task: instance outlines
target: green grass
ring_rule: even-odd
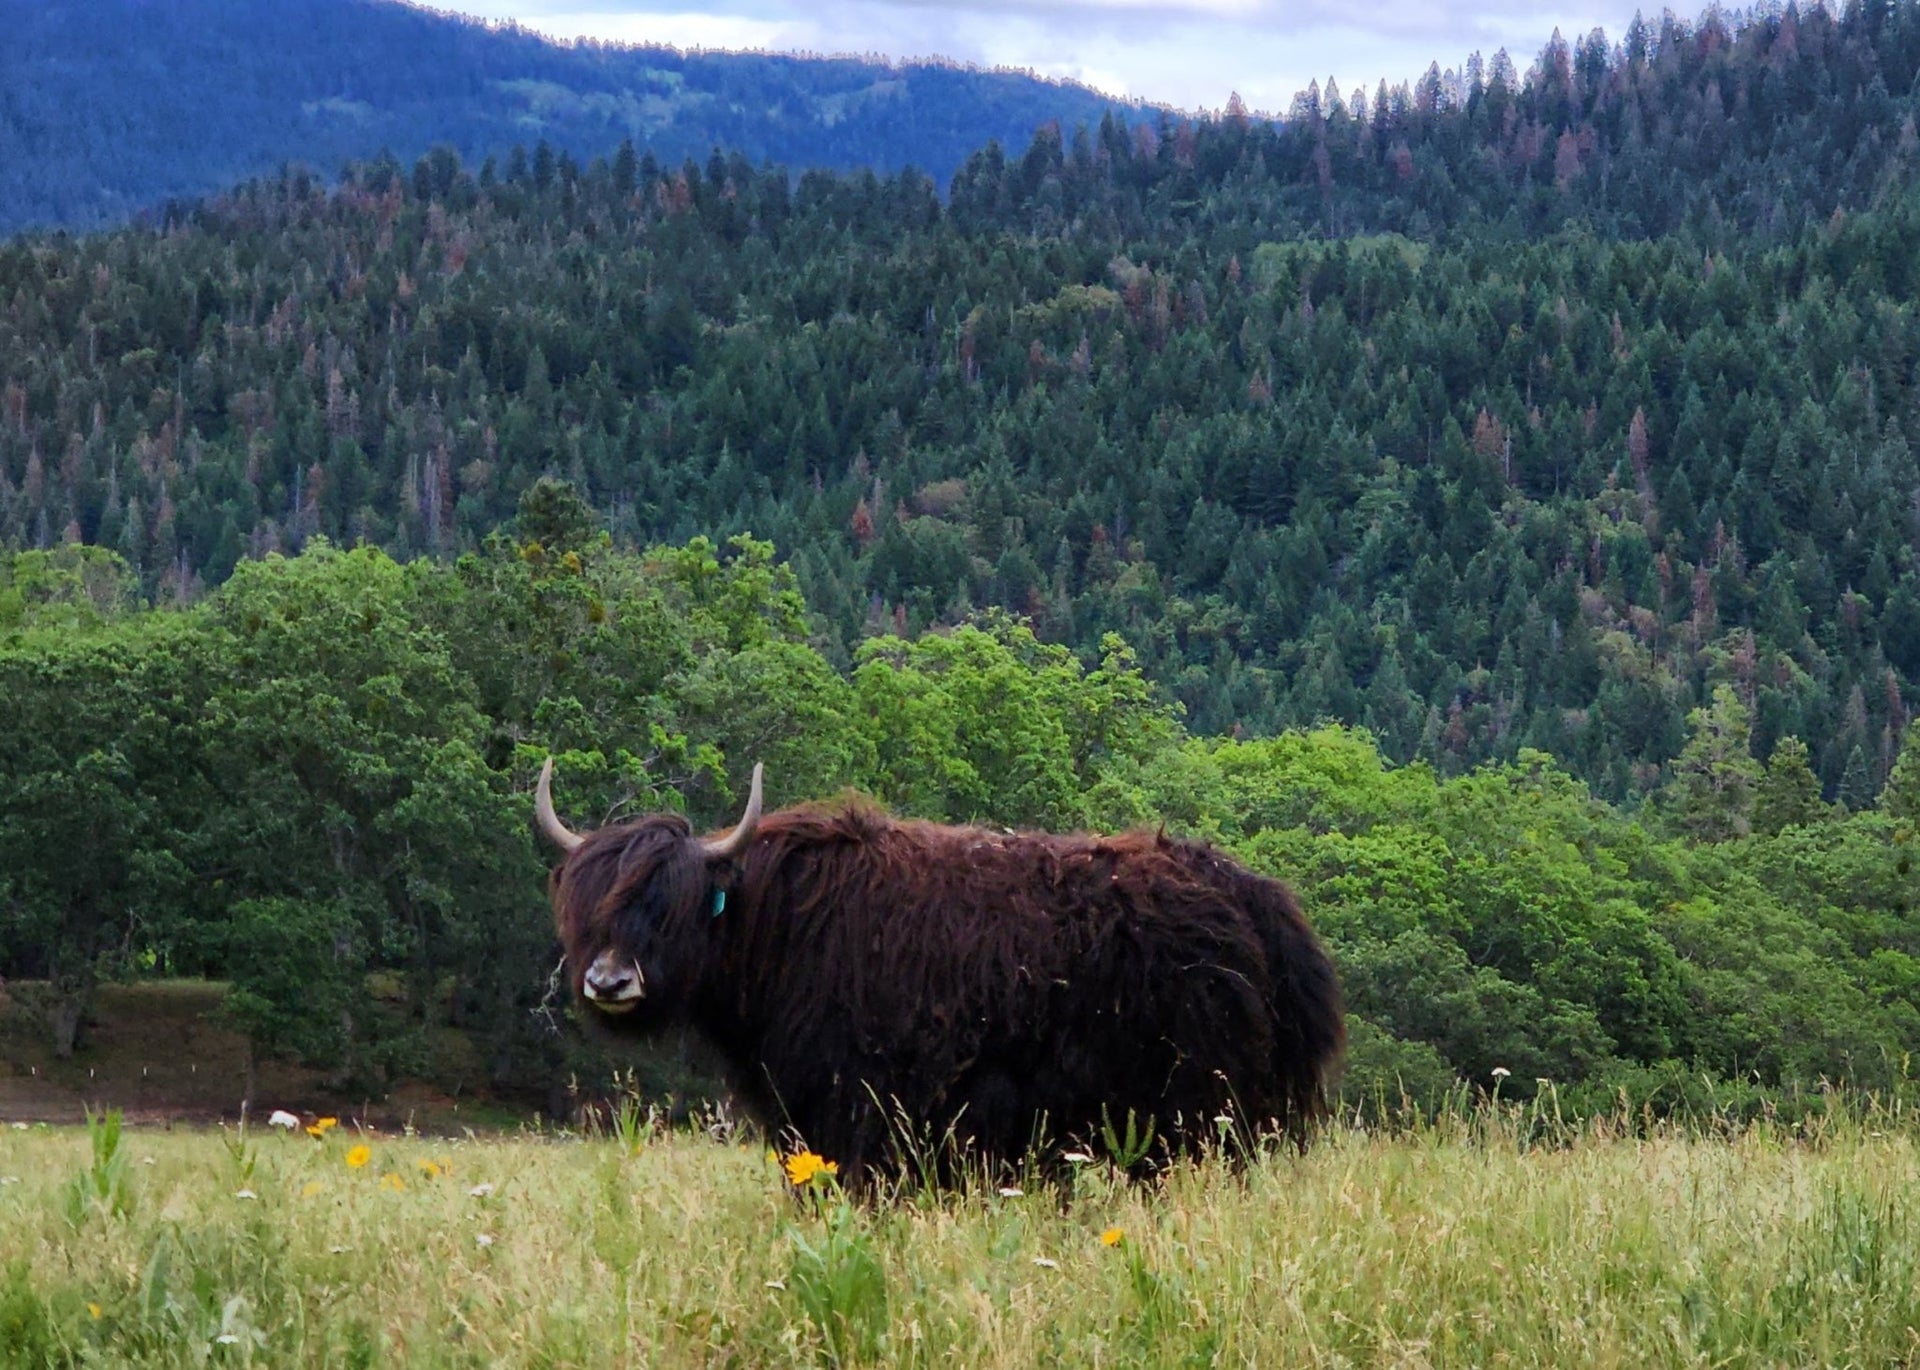
[[[543,1136],[449,1142],[399,1136],[122,1133],[117,1156],[81,1127],[0,1130],[0,1364],[718,1366],[855,1363],[987,1366],[1374,1365],[1829,1366],[1906,1364],[1920,1355],[1920,1235],[1911,1212],[1920,1170],[1913,1134],[1880,1118],[1840,1118],[1792,1135],[1765,1125],[1729,1135],[1587,1129],[1538,1146],[1539,1117],[1519,1109],[1474,1114],[1396,1136],[1335,1129],[1304,1157],[1276,1151],[1238,1171],[1217,1161],[1181,1168],[1157,1184],[1128,1188],[1097,1164],[1080,1167],[1073,1188],[1004,1196],[993,1187],[856,1208],[818,1181],[797,1198],[763,1146],[633,1128],[606,1138]],[[363,1168],[346,1164],[358,1144],[371,1152]]]

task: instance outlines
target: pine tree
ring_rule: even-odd
[[[1752,820],[1754,831],[1774,835],[1789,827],[1810,825],[1824,815],[1826,808],[1821,797],[1819,783],[1811,768],[1809,749],[1798,737],[1785,736],[1777,743],[1755,788]]]
[[[1697,842],[1720,842],[1748,833],[1752,826],[1755,787],[1762,771],[1750,754],[1750,722],[1746,708],[1730,685],[1715,686],[1710,705],[1692,710],[1686,717],[1690,735],[1674,765],[1674,776],[1667,795],[1679,827]]]
[[[548,556],[557,557],[569,551],[579,552],[589,546],[599,535],[600,519],[571,483],[551,477],[542,477],[531,484],[520,498],[516,519],[518,535],[524,544],[539,544]]]
[[[1839,788],[1839,801],[1850,812],[1861,812],[1872,806],[1873,798],[1871,770],[1863,747],[1857,741],[1849,751]]]

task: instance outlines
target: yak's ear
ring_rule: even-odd
[[[762,814],[763,800],[763,766],[756,762],[752,774],[749,797],[743,816],[730,833],[724,837],[712,839],[703,844],[703,853],[711,863],[734,859],[743,853],[753,838]]]

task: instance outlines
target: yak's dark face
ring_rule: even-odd
[[[697,947],[703,941],[699,921],[714,896],[710,866],[684,820],[668,814],[607,828],[591,835],[555,872],[551,882],[556,925],[564,947],[570,981],[582,1000],[621,1030],[638,1031],[675,1017],[682,1011],[698,977]]]
[[[752,837],[761,809],[761,773],[756,765],[746,815],[727,838],[699,839],[678,815],[656,815],[613,826],[583,837],[564,828],[551,808],[551,761],[542,769],[535,806],[541,828],[566,854],[550,877],[550,894],[571,985],[605,1025],[636,1034],[684,1017],[702,973],[706,928],[739,854]]]

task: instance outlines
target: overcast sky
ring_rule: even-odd
[[[512,18],[545,34],[693,47],[941,57],[1027,69],[1190,110],[1219,109],[1236,89],[1253,109],[1281,113],[1309,80],[1336,77],[1344,93],[1362,82],[1370,96],[1378,80],[1413,81],[1434,61],[1457,69],[1475,49],[1489,58],[1503,46],[1524,72],[1557,25],[1570,43],[1598,26],[1617,42],[1638,5],[1632,0],[1048,0],[974,0],[939,4],[916,0],[858,0],[854,3],[805,5],[787,0],[728,0],[692,9],[661,0],[652,9],[624,0],[453,0],[451,7],[488,18]]]

